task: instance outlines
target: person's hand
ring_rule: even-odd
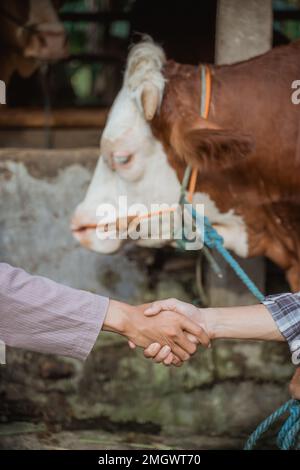
[[[134,344],[145,349],[153,343],[159,344],[159,348],[163,350],[163,354],[169,355],[170,351],[177,356],[178,360],[185,361],[189,359],[191,355],[195,353],[198,341],[208,346],[209,342],[207,335],[203,332],[202,328],[190,319],[180,313],[173,311],[165,311],[158,315],[144,315],[146,306],[133,307],[123,303],[111,300],[109,306],[107,314],[104,322],[103,329],[109,331],[116,332],[125,336]]]
[[[205,346],[211,347],[210,346],[209,328],[206,320],[205,309],[200,309],[191,304],[177,300],[173,298],[165,300],[153,302],[144,312],[146,316],[154,316],[164,311],[172,311],[186,316],[203,328],[204,337],[206,337],[206,342],[199,341]],[[175,357],[173,353],[168,353],[157,343],[155,344],[151,344],[144,352],[145,357],[153,359],[154,362],[163,363],[167,365],[173,364],[179,366],[178,358]],[[191,341],[195,341],[196,338],[187,333],[187,338]]]

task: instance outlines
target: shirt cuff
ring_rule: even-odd
[[[276,323],[278,328],[287,341],[293,358],[293,362],[300,357],[300,293],[293,294],[289,293],[282,294],[274,295],[269,296],[262,302],[268,310]]]
[[[106,316],[109,303],[109,298],[99,296],[95,295],[89,311],[81,330],[81,340],[79,340],[77,345],[74,346],[72,353],[72,357],[85,361],[90,353],[96,341],[101,330]]]

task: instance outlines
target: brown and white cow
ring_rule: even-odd
[[[197,167],[199,171],[194,202],[204,202],[206,214],[224,239],[226,247],[241,257],[265,255],[284,269],[292,289],[300,290],[300,108],[291,102],[292,81],[300,78],[300,42],[278,48],[253,59],[232,65],[211,66],[212,80],[212,94],[208,119],[204,120],[199,115],[201,96],[201,75],[199,66],[183,65],[166,60],[162,49],[148,39],[132,48],[128,58],[123,86],[114,103],[101,139],[101,153],[95,173],[84,200],[77,208],[72,221],[73,234],[83,245],[97,252],[112,253],[120,248],[123,240],[113,239],[99,240],[94,229],[97,224],[96,207],[105,202],[115,204],[119,195],[127,195],[130,203],[140,202],[148,205],[153,202],[170,203],[178,201],[181,181],[187,164]],[[157,240],[139,240],[141,244],[158,244]]]
[[[26,77],[32,74],[38,66],[40,61],[50,61],[64,58],[67,54],[66,33],[63,26],[58,17],[57,10],[61,2],[57,0],[1,0],[0,5],[0,79],[8,83],[14,71],[16,71],[22,76]]]

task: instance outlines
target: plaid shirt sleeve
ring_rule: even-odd
[[[262,302],[271,314],[280,331],[287,341],[293,357],[300,357],[300,292],[294,294],[290,293],[286,293],[282,294],[269,296]]]

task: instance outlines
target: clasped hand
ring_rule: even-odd
[[[210,347],[210,339],[205,328],[205,323],[201,316],[201,310],[194,306],[174,299],[169,299],[162,301],[157,301],[151,304],[136,306],[131,306],[115,301],[110,301],[104,329],[122,334],[129,340],[129,344],[132,349],[138,346],[143,348],[145,357],[153,359],[157,363],[179,366],[186,361],[196,352],[197,348],[200,344],[206,347]]]

